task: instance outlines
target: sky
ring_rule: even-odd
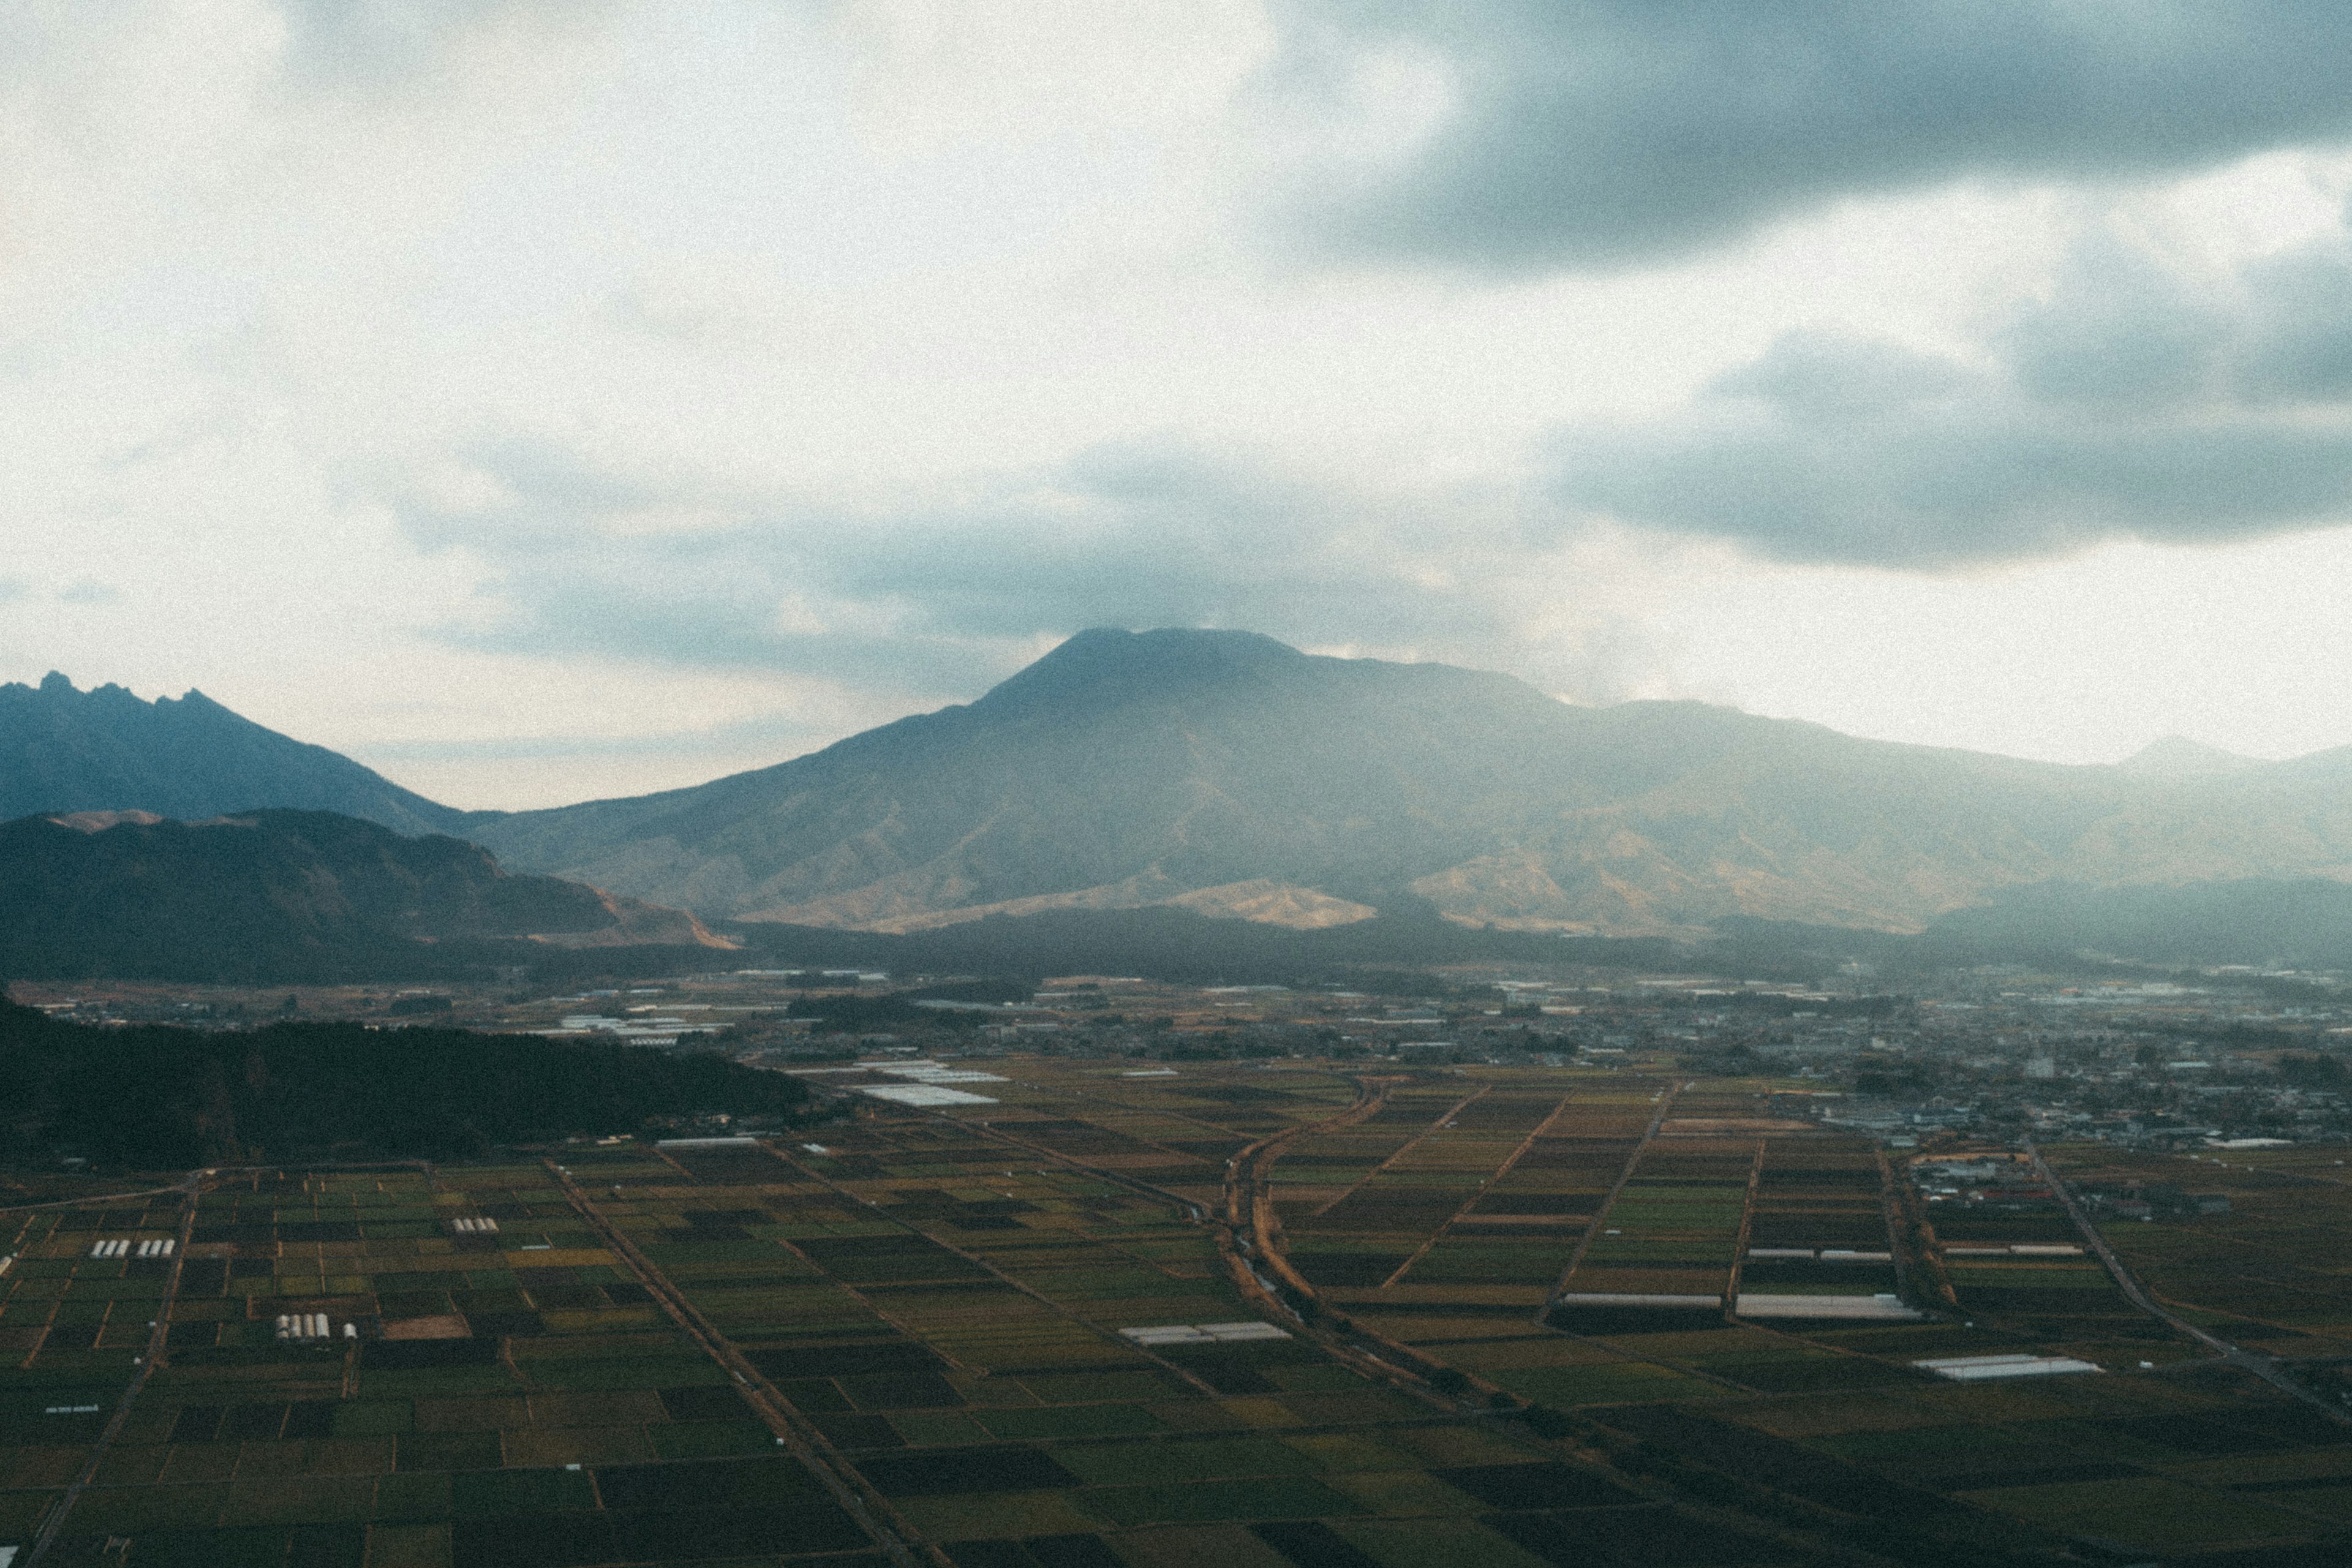
[[[2260,757],[2352,745],[2352,7],[2314,0],[0,0],[0,678],[209,696],[457,806],[516,808],[693,784],[979,692],[1087,626],[1244,627],[1319,651],[1498,668],[1574,702],[1692,697],[1872,736],[2072,762],[2115,762],[2168,732]]]

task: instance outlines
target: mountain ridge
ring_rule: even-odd
[[[178,700],[162,696],[149,703],[112,682],[82,691],[54,669],[37,685],[0,683],[0,822],[44,813],[140,809],[177,820],[200,820],[233,812],[278,808],[331,811],[409,834],[456,831],[467,815],[402,788],[355,761],[249,721],[193,688]]]
[[[1684,700],[1577,707],[1492,671],[1308,654],[1253,632],[1090,628],[970,701],[905,717],[799,757],[684,788],[519,813],[458,812],[405,792],[357,763],[245,721],[198,693],[148,704],[112,686],[79,693],[64,677],[0,689],[0,802],[52,795],[37,813],[141,809],[184,821],[250,810],[270,795],[336,795],[341,809],[402,832],[460,833],[519,872],[555,876],[711,919],[908,933],[992,915],[1171,907],[1308,930],[1420,906],[1459,924],[1596,936],[1687,938],[1738,919],[1916,933],[1951,913],[2045,881],[2100,888],[2311,879],[2352,882],[2352,747],[2267,763],[2169,738],[2121,764],[2064,764],[1850,737],[1822,726]],[[96,715],[45,752],[40,714]],[[80,793],[61,786],[59,756],[85,767]],[[180,768],[191,744],[222,741],[202,767]]]
[[[2263,767],[2263,762],[2208,745],[2175,732],[2162,737],[2115,765],[2126,771],[2168,777],[2199,777],[2243,772]]]
[[[2352,878],[2352,797],[2328,768],[2305,779],[2287,763],[2182,777],[1858,739],[1813,724],[1676,700],[1580,708],[1491,672],[1308,655],[1253,633],[1095,629],[1079,634],[972,702],[899,720],[802,757],[687,789],[474,822],[471,831],[514,864],[612,886],[718,918],[903,931],[992,913],[1154,905],[1251,883],[1274,918],[1419,897],[1458,922],[1587,934],[1687,936],[1735,917],[1913,932],[2008,888],[2059,878],[2095,885],[2305,876]]]
[[[505,872],[485,848],[444,836],[404,837],[377,824],[331,813],[271,809],[187,824],[138,811],[32,816],[0,826],[0,973],[16,976],[280,980],[425,973],[466,962],[451,951],[499,952],[499,962],[526,961],[534,950],[647,944],[728,947],[690,916],[560,879]]]

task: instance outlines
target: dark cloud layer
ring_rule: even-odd
[[[1532,647],[1525,608],[1563,544],[1597,519],[1654,533],[1726,539],[1765,559],[1927,570],[2067,553],[2115,538],[2212,542],[2352,521],[2352,241],[2344,233],[2223,275],[2198,274],[2110,236],[2081,247],[2050,290],[1946,353],[1838,331],[1792,333],[1722,375],[1680,412],[1643,422],[1587,421],[1555,432],[1532,489],[1402,497],[1305,482],[1165,442],[1098,448],[1050,469],[1009,475],[942,502],[883,511],[739,489],[706,477],[627,478],[573,449],[519,441],[463,452],[467,504],[432,503],[422,487],[391,487],[408,532],[428,551],[467,550],[486,570],[480,611],[444,634],[463,646],[716,668],[777,669],[919,694],[971,691],[1032,656],[1038,642],[1094,624],[1241,626],[1306,643],[1397,650],[1526,670],[1557,690],[1607,698],[1641,676],[1602,617]]]
[[[1302,643],[1398,649],[1489,665],[1521,638],[1497,585],[1526,564],[1512,512],[1472,499],[1458,510],[1341,495],[1171,446],[1142,444],[1095,450],[1047,472],[1019,475],[950,504],[879,515],[726,490],[693,478],[656,483],[612,479],[570,451],[529,443],[480,447],[463,460],[496,500],[455,508],[394,487],[394,501],[412,539],[427,551],[467,550],[487,568],[481,612],[442,634],[463,646],[717,668],[777,669],[918,692],[972,691],[1034,656],[1037,642],[1093,626],[1223,626],[1261,630]],[[1600,626],[1593,648],[1538,651],[1532,671],[1563,690],[1606,696],[1630,653]]]
[[[2191,542],[2249,537],[2352,519],[2352,247],[2340,236],[2221,279],[2191,278],[2123,245],[2104,241],[2080,250],[2052,295],[1997,323],[1964,359],[1944,358],[1868,338],[1796,333],[1719,380],[1685,413],[1643,425],[1582,424],[1559,434],[1552,498],[1573,518],[1602,514],[1642,528],[1731,539],[1769,558],[1921,567],[2065,552],[2116,536]]]
[[[1341,253],[1506,271],[1622,263],[1705,245],[1844,196],[1890,192],[1972,175],[2092,180],[2192,168],[2279,145],[2342,139],[2352,131],[2352,7],[2328,0],[1293,0],[1283,85],[1311,104],[1319,86],[1336,90],[1367,53],[1402,47],[1439,59],[1454,88],[1451,111],[1403,163],[1366,172],[1324,169],[1302,218],[1319,243]]]

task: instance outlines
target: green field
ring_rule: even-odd
[[[1944,1267],[1981,1321],[1887,1325],[1738,1321],[1723,1310],[1729,1293],[1891,1290],[1894,1268],[1794,1255],[1888,1249],[1879,1158],[1866,1142],[1771,1120],[1761,1086],[1591,1070],[1469,1068],[1360,1083],[1338,1069],[1209,1068],[1131,1082],[1083,1064],[1015,1060],[983,1105],[940,1116],[869,1105],[803,1146],[563,1146],[488,1165],[221,1173],[200,1191],[0,1215],[0,1546],[58,1524],[50,1563],[478,1568],[886,1561],[898,1546],[968,1568],[1811,1563],[1827,1542],[1856,1562],[2055,1563],[2086,1539],[2176,1562],[2334,1561],[2352,1513],[2352,1436],[2133,1315],[2092,1259],[1952,1257]],[[2247,1173],[2231,1187],[2244,1221],[2216,1240],[2191,1225],[2142,1226],[2117,1241],[2168,1297],[2300,1344],[2347,1321],[2344,1278],[2314,1261],[2338,1203],[2311,1177]],[[1917,1358],[2095,1344],[2103,1375],[1959,1386],[1916,1372]],[[1226,1160],[1266,1139],[1262,1229],[1222,1235]],[[1707,1308],[1547,1314],[1559,1290],[1700,1297]],[[1273,1325],[1252,1339],[1122,1333],[1237,1322]],[[178,1239],[171,1258],[93,1255],[101,1242]],[[1264,1251],[1279,1252],[1305,1285],[1267,1292]],[[280,1336],[280,1316],[329,1324],[325,1339]],[[146,1373],[110,1443],[106,1421]]]

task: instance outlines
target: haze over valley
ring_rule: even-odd
[[[2352,8],[2318,0],[1914,0],[1904,5],[1642,0],[17,0],[0,18],[0,1568],[2345,1568],[2352,1551]]]
[[[1462,925],[1613,937],[1698,937],[1738,919],[1906,933],[2042,884],[2096,891],[2352,877],[2352,751],[2265,764],[2166,742],[2119,766],[2073,766],[1868,741],[1689,701],[1570,706],[1507,677],[1447,667],[1309,656],[1247,632],[1097,630],[1080,634],[971,704],[908,717],[805,756],[684,790],[520,814],[461,813],[423,799],[345,760],[253,726],[200,697],[146,704],[118,689],[0,688],[13,803],[61,812],[141,811],[194,820],[260,806],[337,810],[406,832],[437,830],[483,845],[510,871],[557,877],[705,918],[904,932],[992,915],[1159,906],[1310,930],[1424,908]]]

